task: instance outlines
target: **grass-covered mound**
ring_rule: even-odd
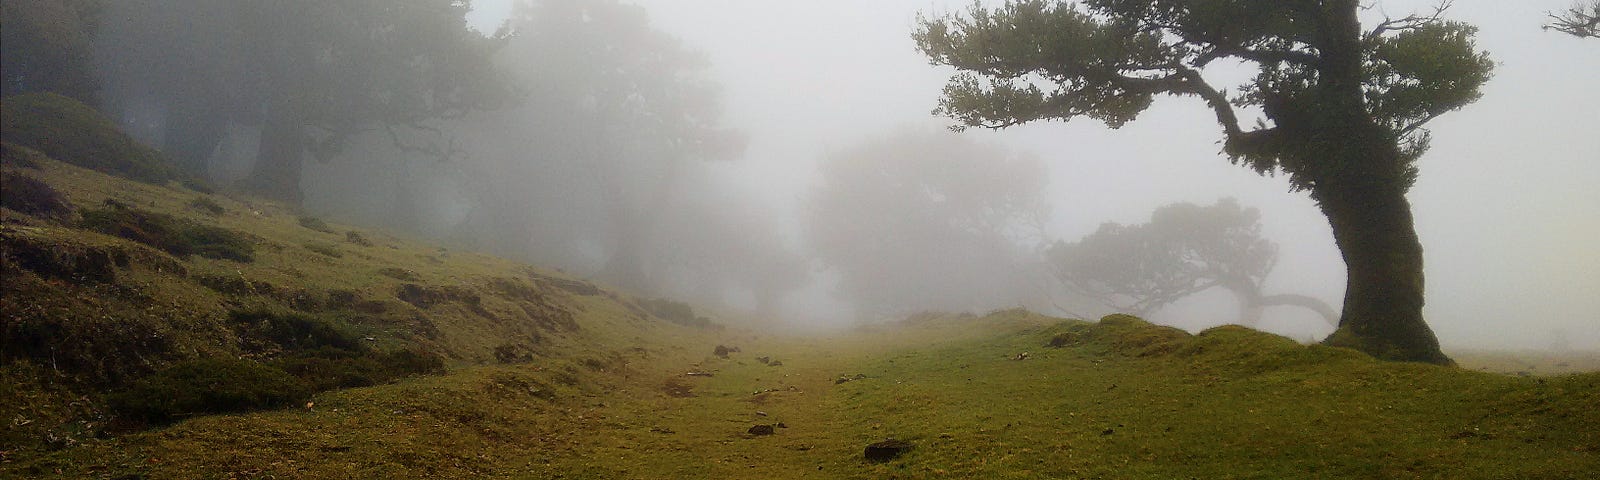
[[[36,150],[51,158],[79,166],[144,182],[157,183],[179,178],[179,174],[159,152],[136,141],[118,129],[115,124],[92,108],[67,97],[50,93],[32,93],[0,99],[0,140]]]
[[[114,201],[101,209],[83,210],[81,225],[88,229],[121,237],[151,246],[180,257],[195,255],[209,258],[248,262],[254,261],[254,242],[246,235],[230,230],[168,215],[136,209]]]

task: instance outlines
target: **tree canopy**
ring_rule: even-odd
[[[201,169],[231,124],[259,127],[261,136],[253,184],[265,194],[298,201],[301,163],[308,155],[324,161],[339,152],[351,138],[365,134],[388,134],[399,144],[403,132],[438,132],[434,119],[460,117],[466,111],[494,107],[507,99],[505,86],[490,68],[490,55],[501,40],[484,36],[466,27],[469,3],[458,0],[364,0],[259,2],[255,1],[132,0],[109,3],[99,35],[101,71],[107,80],[110,108],[134,122],[147,122],[164,149],[192,169]],[[445,141],[406,144],[408,148],[430,150],[442,155]]]
[[[807,244],[823,264],[840,276],[839,293],[865,315],[903,314],[926,309],[970,310],[1018,305],[1030,288],[1023,259],[1030,258],[1041,237],[1040,228],[1047,207],[1043,201],[1045,172],[1038,159],[948,134],[904,132],[844,149],[824,160],[819,183],[805,200],[802,221]]]
[[[1097,231],[1075,242],[1057,242],[1045,252],[1057,278],[1069,288],[1119,310],[1145,316],[1181,299],[1216,287],[1233,292],[1240,300],[1240,324],[1254,327],[1264,306],[1293,305],[1311,309],[1336,324],[1338,317],[1331,307],[1312,297],[1291,294],[1265,295],[1262,288],[1277,262],[1278,245],[1261,236],[1258,210],[1240,206],[1236,200],[1227,197],[1208,207],[1182,202],[1156,208],[1147,223],[1131,225],[1104,223]]]
[[[1363,25],[1359,0],[1087,0],[1080,2],[1017,0],[991,10],[976,4],[964,14],[923,20],[913,39],[932,62],[960,70],[945,87],[938,111],[965,126],[1000,128],[1038,120],[1096,119],[1115,129],[1135,119],[1161,95],[1199,98],[1216,115],[1227,157],[1262,174],[1284,174],[1293,188],[1307,191],[1328,217],[1347,267],[1349,282],[1341,326],[1328,343],[1355,347],[1384,358],[1449,363],[1423,319],[1422,254],[1405,195],[1418,176],[1414,161],[1428,148],[1426,122],[1477,100],[1494,64],[1475,47],[1473,26],[1443,19],[1444,8]],[[1230,89],[1217,86],[1203,74],[1218,62],[1254,65],[1255,77]]]

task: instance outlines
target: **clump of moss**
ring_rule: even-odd
[[[8,97],[0,107],[0,137],[6,142],[34,149],[51,158],[90,169],[149,183],[159,183],[181,176],[159,152],[137,142],[119,130],[115,124],[90,107],[65,96],[48,93],[35,93]]]
[[[20,173],[6,171],[0,174],[0,206],[40,218],[60,221],[70,218],[73,210],[64,195],[42,181]]]
[[[231,358],[206,358],[183,361],[136,382],[129,388],[111,395],[109,399],[114,410],[130,418],[158,424],[163,424],[200,414],[242,412],[282,407],[306,399],[310,392],[303,382],[279,368],[247,360]]]
[[[106,209],[84,210],[81,225],[85,228],[143,243],[181,257],[192,255],[243,262],[254,261],[254,243],[243,234],[219,227],[205,225],[163,214],[134,209],[118,203],[109,201]]]
[[[226,209],[213,200],[204,196],[200,196],[190,201],[188,205],[191,207],[213,216],[219,216],[226,212]]]
[[[327,233],[334,233],[334,230],[324,221],[317,217],[311,216],[299,216],[297,220],[299,224],[303,227],[320,232]]]

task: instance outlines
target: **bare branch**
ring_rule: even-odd
[[[1398,19],[1387,19],[1379,24],[1363,38],[1370,43],[1387,32],[1412,30],[1438,22],[1446,11],[1453,6],[1453,0],[1442,0],[1439,4],[1434,7],[1431,14],[1425,15],[1411,14]]]
[[[1542,27],[1546,30],[1554,30],[1581,38],[1600,38],[1600,0],[1594,0],[1586,7],[1581,3],[1576,4],[1565,12],[1557,13],[1547,13],[1550,22]]]

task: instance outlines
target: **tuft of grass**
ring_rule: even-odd
[[[319,218],[314,216],[302,215],[297,218],[297,221],[300,226],[316,231],[324,233],[334,233],[334,231],[326,222]]]
[[[158,151],[137,142],[119,130],[114,123],[90,107],[68,97],[50,93],[32,93],[5,98],[0,105],[0,140],[33,149],[51,158],[86,168],[143,182],[157,184],[182,177]]]
[[[215,201],[205,196],[200,196],[190,201],[188,205],[192,208],[199,210],[212,216],[219,216],[225,213],[227,210]]]
[[[343,252],[335,246],[330,244],[319,242],[309,242],[303,245],[308,250],[332,258],[339,258],[343,257]]]
[[[194,255],[210,258],[247,262],[254,261],[254,242],[243,234],[219,227],[205,225],[164,214],[135,209],[118,203],[108,201],[108,208],[83,210],[81,225],[85,228],[143,243],[180,257]]]

